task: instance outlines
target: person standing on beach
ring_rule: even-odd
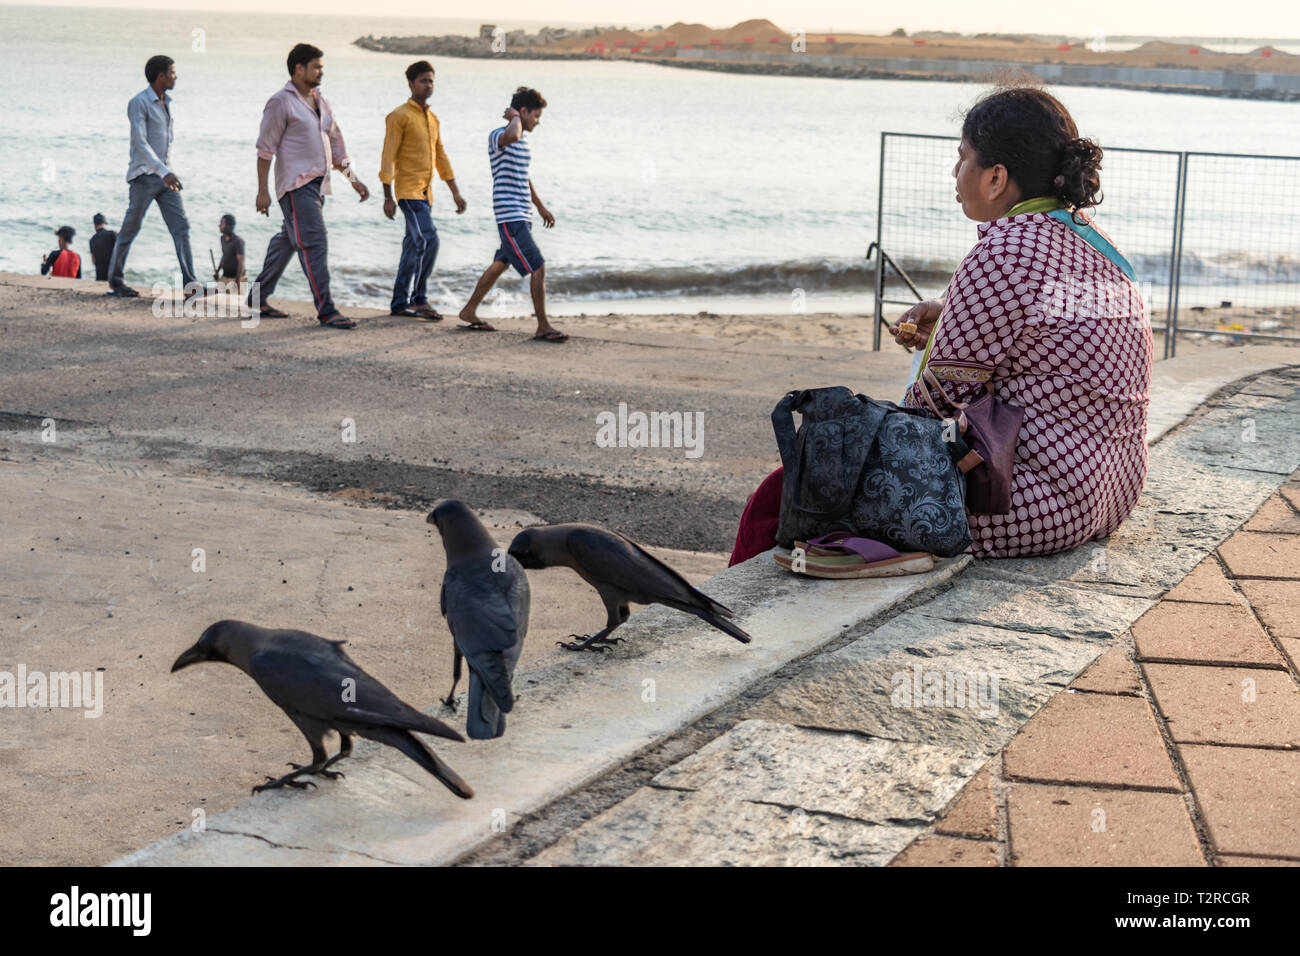
[[[245,280],[245,241],[235,233],[236,219],[232,214],[224,214],[219,223],[221,250],[221,256],[219,264],[219,278],[236,280],[241,282]]]
[[[344,173],[363,202],[370,196],[367,188],[353,173],[344,141],[331,107],[319,90],[323,75],[322,50],[302,42],[292,48],[286,62],[291,79],[266,102],[257,143],[258,212],[268,216],[271,201],[267,178],[274,157],[276,196],[284,217],[283,228],[270,240],[261,273],[252,287],[259,297],[261,318],[286,318],[287,314],[270,306],[268,300],[290,259],[296,254],[310,285],[320,326],[352,330],[358,323],[339,314],[330,294],[326,231],[323,215],[324,196],[330,194],[329,174],[331,167]]]
[[[384,192],[384,214],[391,220],[399,207],[405,219],[405,232],[390,311],[394,315],[441,321],[443,317],[430,306],[427,297],[427,283],[439,251],[439,238],[431,216],[431,190],[434,172],[447,184],[458,214],[464,213],[467,205],[459,192],[452,168],[442,143],[438,117],[429,109],[428,101],[434,90],[434,68],[428,61],[420,60],[405,69],[411,97],[388,115],[379,176]]]
[[[525,134],[535,129],[547,102],[535,89],[519,87],[512,98],[510,107],[503,113],[508,125],[493,130],[489,136],[489,152],[493,181],[494,210],[501,244],[492,263],[480,278],[467,304],[458,315],[467,330],[494,331],[494,327],[477,317],[477,308],[500,276],[512,265],[521,275],[529,275],[531,293],[538,325],[533,339],[562,343],[569,337],[550,325],[545,314],[545,262],[531,235],[531,204],[536,206],[546,228],[554,227],[555,221],[534,190],[529,176],[530,148]]]
[[[81,279],[81,257],[71,249],[75,231],[71,226],[63,226],[55,231],[58,241],[58,247],[42,260],[41,275],[50,274],[54,276]]]
[[[96,273],[95,277],[97,281],[107,281],[109,274],[109,268],[117,235],[115,231],[105,228],[107,220],[102,214],[96,213],[93,218],[94,232],[89,241],[90,252]]]
[[[130,185],[128,210],[115,242],[109,272],[109,294],[121,297],[137,297],[140,293],[124,284],[124,271],[126,258],[150,205],[156,202],[172,237],[180,267],[182,280],[187,287],[196,282],[189,237],[189,227],[180,195],[182,183],[168,165],[173,134],[169,90],[174,88],[177,77],[172,59],[164,55],[154,55],[145,64],[145,75],[149,85],[129,101],[127,111],[130,127],[130,160],[126,179]]]

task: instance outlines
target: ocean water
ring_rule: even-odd
[[[533,137],[533,183],[559,222],[554,230],[537,229],[555,311],[727,311],[727,305],[788,312],[796,289],[806,310],[865,310],[871,287],[863,256],[876,233],[877,173],[881,130],[950,135],[982,87],[968,84],[743,76],[629,63],[460,60],[439,58],[433,103],[468,211],[457,217],[444,186],[435,183],[435,216],[442,243],[431,296],[441,308],[464,300],[496,249],[486,142],[516,85],[536,86],[551,103]],[[286,81],[285,55],[294,42],[309,41],[326,50],[323,91],[333,105],[357,171],[373,192],[363,205],[338,174],[326,210],[335,298],[343,305],[386,306],[402,238],[401,222],[383,218],[377,174],[386,113],[406,99],[405,56],[366,52],[351,44],[360,35],[475,33],[476,21],[177,12],[0,6],[0,271],[37,272],[58,225],[72,224],[85,263],[93,213],[103,212],[117,229],[127,201],[127,100],[144,87],[143,61],[160,51],[176,59],[174,169],[183,181],[197,270],[210,276],[208,251],[218,249],[218,218],[226,211],[237,215],[253,275],[281,218],[256,216],[255,142],[263,103]],[[1109,146],[1300,155],[1300,104],[1064,87],[1059,91],[1084,133]],[[170,239],[156,210],[150,213],[128,259],[127,280],[140,286],[172,282],[177,272]],[[941,151],[911,173],[948,236],[976,235],[952,199],[951,158]],[[501,312],[526,314],[526,289],[514,278],[503,280]],[[287,298],[309,299],[301,272],[291,265],[277,293]],[[936,240],[928,265],[942,273],[961,253]],[[1245,233],[1237,248],[1215,249],[1216,262],[1253,254]],[[1124,231],[1108,227],[1123,248]]]

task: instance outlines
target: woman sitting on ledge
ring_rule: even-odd
[[[1013,472],[1011,511],[1006,515],[968,514],[972,543],[967,552],[979,557],[1011,557],[1057,553],[1112,534],[1132,511],[1142,491],[1147,471],[1146,423],[1153,352],[1151,326],[1130,265],[1084,212],[1101,201],[1099,172],[1102,151],[1093,141],[1079,138],[1074,121],[1059,100],[1037,88],[1009,88],[988,93],[966,115],[955,169],[957,197],[966,216],[978,222],[979,239],[953,276],[942,301],[915,305],[891,330],[899,344],[924,347],[902,405],[926,410],[920,371],[930,368],[955,402],[974,400],[991,379],[997,397],[1025,409]],[[732,565],[774,546],[782,473],[779,469],[756,490],[742,516]],[[944,415],[956,411],[931,388],[932,397]],[[916,324],[915,332],[900,327],[903,321]]]

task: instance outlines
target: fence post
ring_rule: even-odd
[[[883,201],[885,174],[886,131],[882,131],[881,135],[878,183],[877,226],[877,234],[875,246],[874,281],[873,341],[872,350],[879,351],[881,347],[881,324],[883,308],[883,300],[884,258],[881,244],[883,233]]]
[[[1163,358],[1168,359],[1170,353],[1178,274],[1179,248],[1179,223],[1183,202],[1182,182],[1183,168],[1186,158],[1186,152],[1180,152],[1178,156],[1172,233],[1170,247],[1168,283],[1165,318],[1165,339],[1163,347]]]
[[[1179,154],[1174,241],[1171,257],[1174,263],[1172,278],[1172,292],[1170,308],[1167,319],[1164,358],[1172,358],[1176,353],[1176,339],[1181,280],[1182,248],[1186,201],[1186,188],[1188,168],[1188,153],[1184,151]]]

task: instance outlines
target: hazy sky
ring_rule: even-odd
[[[1300,4],[1293,0],[1126,0],[1090,0],[1084,3],[1053,3],[1040,0],[990,0],[984,4],[966,0],[911,0],[896,4],[880,4],[859,0],[659,0],[653,3],[610,2],[606,0],[486,0],[472,9],[420,0],[130,0],[43,0],[43,5],[222,10],[243,9],[282,13],[304,12],[462,18],[468,16],[487,21],[503,20],[645,24],[689,20],[722,27],[753,17],[766,17],[784,29],[887,31],[899,26],[909,30],[943,29],[967,32],[1012,32],[1144,34],[1152,35],[1300,37]]]

